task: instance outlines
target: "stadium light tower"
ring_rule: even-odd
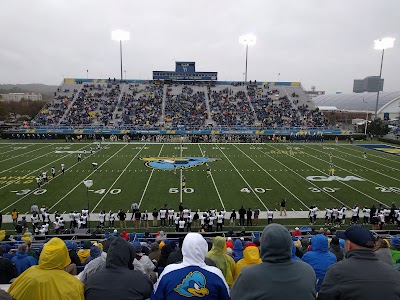
[[[248,35],[243,35],[239,37],[239,43],[246,46],[246,54],[245,73],[245,82],[247,82],[247,74],[248,56],[248,47],[256,44],[256,36],[252,34],[246,34]]]
[[[382,73],[382,69],[384,56],[385,49],[393,48],[394,46],[394,44],[395,38],[381,38],[383,39],[375,40],[374,42],[375,44],[374,49],[378,50],[382,50],[382,54],[381,61],[379,79],[379,85],[377,95],[375,110],[375,119],[377,118],[378,104],[379,101],[380,85]]]
[[[120,67],[121,77],[121,81],[123,81],[123,69],[122,50],[122,41],[126,41],[130,40],[130,34],[128,31],[118,30],[113,30],[111,34],[111,39],[115,41],[119,41],[120,43]]]

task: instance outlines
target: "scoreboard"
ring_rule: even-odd
[[[183,81],[217,81],[217,72],[196,72],[195,67],[195,62],[181,62],[175,61],[175,71],[153,71],[153,80],[160,80]]]
[[[195,73],[195,62],[176,62],[175,72],[180,73]]]

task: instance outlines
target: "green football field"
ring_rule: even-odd
[[[0,209],[3,214],[8,214],[15,208],[21,213],[27,213],[33,203],[47,206],[51,211],[68,212],[72,210],[80,210],[89,205],[89,210],[93,212],[128,209],[133,202],[139,203],[141,210],[159,208],[165,204],[176,210],[180,202],[192,210],[224,207],[228,210],[245,207],[275,210],[279,201],[285,197],[287,201],[287,209],[296,211],[307,210],[309,206],[316,205],[322,210],[329,207],[346,205],[350,207],[357,203],[370,206],[398,202],[400,193],[400,149],[382,144],[368,145],[367,158],[363,158],[364,148],[358,145],[328,143],[320,144],[211,144],[182,144],[140,143],[104,143],[98,152],[94,143],[31,142],[0,142]],[[47,169],[50,181],[38,189],[35,177]],[[328,175],[330,155],[335,166],[334,177]],[[94,183],[88,192],[82,181],[92,179]],[[77,153],[87,150],[81,162],[77,163]],[[53,165],[56,169],[56,176],[52,179],[50,170]],[[66,165],[65,175],[60,173],[61,163]],[[211,176],[207,177],[206,165],[211,167]],[[182,188],[182,176],[186,177],[186,188]],[[174,160],[178,168],[175,175],[172,169]],[[98,169],[93,169],[92,162],[98,163]],[[96,151],[90,155],[90,146]]]

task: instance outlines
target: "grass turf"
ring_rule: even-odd
[[[211,207],[219,209],[223,206],[228,210],[237,209],[242,205],[246,208],[275,209],[282,198],[287,198],[287,210],[308,210],[309,205],[317,205],[322,211],[327,207],[346,205],[350,207],[357,203],[361,205],[390,205],[398,200],[400,192],[400,160],[398,148],[391,154],[368,149],[367,158],[363,157],[364,149],[355,145],[326,143],[320,144],[184,144],[181,150],[180,144],[124,143],[116,143],[104,144],[102,150],[89,155],[89,147],[96,148],[92,143],[33,142],[27,143],[19,141],[14,143],[0,143],[0,209],[3,214],[9,214],[14,207],[22,214],[28,212],[33,203],[49,207],[51,211],[68,212],[72,210],[80,210],[89,205],[89,210],[95,212],[123,209],[127,210],[133,202],[139,203],[142,210],[158,209],[165,204],[177,210],[180,201],[189,208],[203,210]],[[203,156],[219,160],[208,162],[212,170],[212,177],[207,177],[205,164],[182,170],[178,169],[175,176],[171,170],[154,169],[147,167],[141,158],[162,157],[192,157],[196,159]],[[328,176],[330,153],[335,167],[335,175],[344,178],[349,175],[360,179],[346,181],[338,180],[318,181],[308,176]],[[44,170],[48,170],[50,180],[38,190],[35,177]],[[78,163],[75,151],[87,150],[82,162]],[[94,183],[88,193],[82,182],[86,179],[92,179]],[[181,174],[186,177],[186,191],[181,190]],[[66,164],[66,174],[60,175],[60,163]],[[53,165],[57,170],[55,179],[51,178],[50,169]],[[95,171],[92,166],[93,161],[99,165]],[[292,154],[288,147],[292,147]]]

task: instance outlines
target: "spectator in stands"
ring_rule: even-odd
[[[81,264],[84,264],[86,260],[90,255],[90,249],[92,245],[91,241],[85,240],[83,243],[82,249],[78,250],[77,253],[78,257],[80,258]]]
[[[300,231],[299,227],[295,227],[293,231],[292,232],[292,236],[293,236],[297,237],[302,236],[302,232]]]
[[[237,262],[243,258],[243,249],[244,249],[242,241],[243,238],[239,238],[235,240],[233,248],[233,252],[232,256],[235,262]]]
[[[222,237],[217,237],[214,239],[214,243],[211,250],[207,253],[206,257],[214,261],[218,269],[220,269],[229,287],[232,287],[235,275],[235,263],[232,257],[227,254],[226,238]]]
[[[86,265],[91,261],[95,259],[100,256],[102,251],[99,246],[93,245],[92,245],[90,249],[90,255],[85,261],[84,265]]]
[[[7,290],[13,298],[17,300],[29,300],[33,299],[48,300],[60,299],[61,300],[84,300],[83,284],[73,276],[63,270],[71,263],[68,252],[65,242],[58,238],[53,238],[45,244],[39,258],[39,264],[28,269],[15,280]]]
[[[8,259],[3,258],[3,252],[0,248],[0,284],[6,284],[10,283],[10,280],[16,277],[17,277],[17,270],[13,263]]]
[[[159,243],[157,242],[153,242],[150,246],[150,250],[149,257],[152,261],[157,263],[157,265],[159,261],[161,256],[161,251],[159,247]]]
[[[326,272],[330,266],[336,262],[336,257],[333,253],[329,252],[328,239],[327,237],[321,234],[318,234],[311,239],[311,251],[305,253],[302,258],[302,261],[307,263],[312,266],[315,272],[317,280],[317,291],[319,291],[325,276]]]
[[[73,263],[77,266],[81,266],[82,264],[80,259],[77,253],[78,248],[76,243],[72,241],[67,241],[66,244],[66,246],[68,250],[69,256],[71,260],[71,263]]]
[[[185,238],[182,246],[183,262],[178,264],[170,264],[164,270],[154,288],[152,296],[152,300],[171,299],[181,299],[206,297],[206,299],[225,300],[230,299],[229,294],[229,289],[221,271],[217,268],[211,266],[207,266],[204,261],[208,248],[207,242],[199,233],[188,233]]]
[[[292,245],[291,258],[293,260],[300,260],[300,258],[296,255],[297,247],[295,245],[294,241],[292,241]]]
[[[171,249],[169,245],[170,244],[164,244],[166,245],[162,246],[161,251],[160,259],[158,263],[158,267],[166,267],[167,265],[168,258],[171,253]]]
[[[236,280],[240,273],[243,268],[249,266],[262,263],[262,261],[260,257],[260,253],[258,247],[253,243],[248,243],[245,247],[243,253],[243,258],[236,263],[235,268],[235,276],[234,280]]]
[[[329,246],[329,251],[335,255],[338,262],[344,259],[344,252],[340,245],[338,237],[334,236],[331,240],[330,247]]]
[[[85,267],[83,271],[78,274],[77,278],[81,280],[84,284],[90,276],[95,273],[102,270],[106,268],[106,263],[107,253],[112,242],[112,241],[117,238],[114,236],[110,236],[107,240],[103,242],[103,251],[102,251],[100,256],[89,262]]]
[[[392,265],[392,256],[389,249],[389,245],[386,239],[378,238],[376,242],[374,250],[375,250],[375,254],[379,260],[383,261],[389,264],[390,265]]]
[[[85,286],[85,300],[112,299],[145,299],[150,297],[152,289],[152,283],[149,278],[144,275],[140,272],[133,269],[133,263],[135,256],[135,251],[132,245],[120,237],[116,237],[112,242],[107,253],[106,264],[106,268],[91,275],[87,280]]]
[[[142,247],[141,242],[137,241],[133,243],[136,252],[135,257],[133,263],[135,271],[136,270],[141,272],[148,277],[155,283],[157,279],[157,277],[155,273],[154,274],[155,265],[148,256],[143,253],[142,251]]]
[[[25,244],[20,244],[18,248],[18,251],[15,256],[11,260],[17,269],[17,274],[18,276],[24,272],[27,269],[32,266],[37,265],[37,260],[31,256],[27,255],[28,250],[28,246]]]
[[[291,260],[291,254],[292,240],[289,232],[284,226],[277,224],[269,224],[263,231],[261,238],[261,253],[262,263],[244,268],[239,275],[231,291],[231,300],[264,299],[315,299],[316,293],[315,285],[316,279],[313,269],[308,265],[300,261]]]
[[[32,249],[32,243],[31,241],[27,241],[26,243],[28,247],[28,252],[26,253],[34,258],[38,261],[39,258],[38,253],[38,252]]]
[[[393,264],[398,263],[398,262],[400,259],[400,238],[396,236],[391,240],[390,250],[392,257],[392,262]]]
[[[338,263],[331,266],[327,272],[325,278],[318,296],[318,300],[331,299],[361,299],[365,300],[374,299],[400,299],[400,273],[394,268],[376,257],[374,250],[375,239],[373,235],[367,228],[359,226],[351,226],[345,232],[339,231],[335,234],[340,238],[345,239],[344,247],[346,251],[346,259]]]

